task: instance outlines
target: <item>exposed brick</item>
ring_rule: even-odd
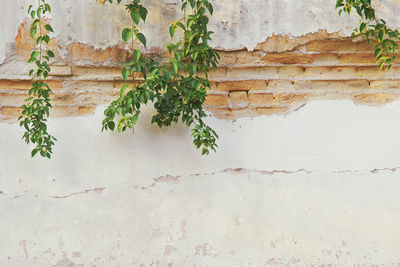
[[[313,62],[313,55],[309,54],[295,53],[269,53],[261,60],[265,63],[289,64],[309,64]]]
[[[398,80],[384,80],[382,81],[376,80],[370,82],[370,88],[375,89],[399,89],[400,87],[400,81]]]
[[[381,105],[397,100],[400,96],[400,94],[387,94],[384,93],[380,94],[362,94],[358,95],[353,98],[354,103],[359,104],[379,105]]]
[[[263,53],[258,52],[240,51],[235,53],[237,59],[236,64],[243,64],[243,65],[247,64],[251,65],[263,63],[262,62]]]
[[[81,116],[85,116],[90,115],[94,113],[96,109],[95,107],[79,106],[78,109],[78,115]]]
[[[0,93],[0,106],[18,106],[18,107],[24,104],[25,103],[24,101],[28,96],[25,94],[16,94]]]
[[[305,68],[305,70],[303,74],[298,76],[297,78],[304,78],[328,80],[337,79],[347,79],[351,78],[355,76],[357,72],[357,67],[353,67],[347,66],[349,67],[341,66],[310,66]]]
[[[111,94],[110,94],[106,92],[102,93],[86,93],[78,94],[77,99],[77,104],[83,106],[91,106],[102,105],[106,105],[117,99],[119,97],[119,93],[115,93]]]
[[[228,106],[229,102],[228,101],[228,96],[226,95],[207,95],[205,104],[210,106],[214,106],[223,107]]]
[[[338,65],[339,63],[339,55],[337,54],[325,53],[321,53],[323,54],[313,54],[313,60],[312,64],[315,65]]]
[[[340,63],[343,64],[376,64],[376,61],[374,55],[370,53],[356,53],[354,54],[344,54],[340,55]]]
[[[253,67],[231,68],[227,70],[226,76],[233,80],[236,79],[243,79],[262,80],[275,79],[279,77],[278,71],[280,67],[264,66],[262,67]]]
[[[247,80],[249,81],[244,81],[224,82],[219,82],[218,85],[218,90],[221,91],[240,91],[261,90],[266,90],[267,86],[267,81],[263,80]]]
[[[219,52],[220,57],[219,66],[223,66],[235,64],[236,62],[236,55],[234,53],[230,52]]]
[[[121,68],[107,67],[87,67],[73,66],[72,69],[72,73],[74,76],[78,76],[83,80],[122,80]]]
[[[367,80],[348,80],[350,81],[345,81],[345,89],[348,89],[353,90],[351,89],[358,90],[365,90],[369,89],[369,81]]]
[[[0,89],[5,89],[24,90],[29,90],[32,86],[33,81],[25,80],[0,80]],[[63,82],[61,81],[47,80],[46,83],[50,86],[51,90],[57,90],[63,88]]]
[[[279,115],[287,113],[288,109],[288,107],[258,107],[254,109],[251,110],[253,111],[258,115]]]
[[[51,94],[50,98],[53,105],[71,105],[76,103],[76,98],[75,94]]]
[[[2,107],[1,108],[1,115],[7,119],[15,119],[21,116],[23,109],[19,107],[16,107],[4,106]]]
[[[209,79],[213,81],[214,81],[228,77],[227,76],[227,68],[223,67],[220,67],[215,70],[211,71],[209,74]]]
[[[297,47],[301,47],[302,45],[314,40],[321,40],[339,38],[342,36],[339,32],[330,33],[326,30],[318,30],[317,32],[295,37],[290,36],[286,35],[276,35],[274,34],[270,37],[264,42],[257,45],[256,50],[263,50],[269,52],[276,52],[291,51]]]
[[[305,45],[307,51],[318,52],[344,52],[363,51],[367,52],[371,51],[371,48],[366,41],[358,42],[353,42],[351,38],[349,38],[345,40],[323,40],[313,41]]]
[[[274,103],[274,101],[273,94],[269,93],[249,93],[249,95],[248,96],[250,105],[269,105]]]
[[[274,103],[277,104],[289,104],[301,102],[307,102],[309,94],[275,94],[274,97]]]
[[[20,81],[8,80],[0,80],[0,89],[8,89],[25,90],[29,90],[32,86],[32,81],[24,81],[18,80]]]
[[[295,81],[293,87],[294,85],[294,89],[299,90],[305,91],[310,90],[340,90],[344,89],[345,85],[345,82],[340,80],[301,80],[299,81]]]
[[[52,68],[51,69],[50,76],[71,76],[72,74],[72,70],[71,66],[62,66],[54,65],[50,67]]]
[[[294,84],[295,82],[291,80],[270,80],[268,83],[268,90],[290,90],[294,88]]]
[[[235,91],[230,93],[229,95],[230,103],[232,106],[232,108],[243,108],[248,106],[249,102],[248,95],[247,91]]]

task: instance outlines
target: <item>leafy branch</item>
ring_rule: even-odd
[[[49,116],[49,111],[52,106],[49,98],[51,91],[50,86],[44,81],[48,76],[50,71],[49,60],[54,57],[54,53],[46,47],[50,40],[49,33],[53,31],[52,27],[45,22],[45,15],[51,12],[51,6],[44,0],[38,0],[37,8],[35,9],[31,4],[28,9],[28,14],[32,17],[33,21],[30,26],[30,36],[36,39],[36,47],[32,52],[28,63],[35,63],[35,68],[30,70],[29,74],[34,81],[29,91],[29,95],[24,104],[22,114],[19,118],[20,126],[25,128],[26,131],[22,137],[27,144],[31,143],[35,144],[35,147],[30,154],[33,158],[37,153],[44,157],[50,158],[52,153],[52,148],[56,139],[52,135],[48,133],[46,123]]]
[[[352,37],[359,36],[364,36],[370,45],[371,45],[374,40],[376,43],[373,48],[376,61],[379,65],[379,69],[383,69],[386,65],[388,70],[390,70],[396,58],[396,55],[400,53],[397,42],[400,40],[400,32],[396,29],[392,29],[386,25],[386,23],[383,19],[379,19],[376,15],[375,9],[371,6],[371,0],[336,0],[336,9],[339,9],[339,14],[344,13],[350,14],[354,8],[362,20],[359,27],[354,30]]]
[[[207,44],[211,39],[212,32],[208,30],[209,15],[213,15],[213,8],[209,0],[182,0],[181,9],[184,13],[184,17],[180,20],[173,23],[169,28],[171,42],[167,45],[168,59],[163,62],[158,62],[148,56],[142,55],[141,50],[133,49],[130,59],[122,68],[122,75],[125,81],[130,83],[124,84],[120,91],[120,97],[109,105],[105,111],[102,130],[112,130],[116,129],[121,132],[133,127],[139,118],[141,107],[149,102],[153,102],[156,113],[152,118],[152,123],[157,124],[160,128],[176,124],[181,120],[185,125],[193,127],[192,132],[193,142],[196,148],[201,150],[202,154],[209,154],[210,150],[216,151],[218,136],[214,130],[204,123],[203,119],[207,116],[203,108],[208,88],[210,88],[210,83],[207,74],[218,66],[219,54]],[[146,8],[140,4],[140,0],[133,0],[125,6],[132,19],[132,27],[126,28],[122,31],[122,38],[124,42],[138,40],[146,47],[146,37],[139,31],[138,26],[141,21],[145,22],[148,12]],[[177,30],[182,30],[183,38],[177,42],[173,42]],[[117,125],[114,120],[119,117]],[[97,0],[104,5],[105,1]],[[136,78],[139,73],[140,81]],[[107,1],[112,4],[112,0]],[[186,18],[187,11],[189,14]],[[122,1],[118,0],[118,4]]]

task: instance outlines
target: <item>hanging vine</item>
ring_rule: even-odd
[[[51,6],[44,0],[38,0],[37,7],[29,6],[28,13],[33,20],[30,26],[30,36],[36,40],[36,48],[32,52],[28,63],[34,63],[36,67],[30,70],[29,75],[34,81],[29,91],[29,95],[24,104],[22,114],[19,118],[20,124],[26,130],[23,136],[24,141],[28,144],[31,143],[35,144],[35,147],[30,154],[33,158],[37,153],[44,157],[51,158],[52,148],[57,138],[48,133],[46,123],[49,116],[49,111],[52,106],[49,98],[51,91],[50,87],[45,81],[50,71],[49,60],[54,57],[54,53],[46,47],[50,40],[49,33],[53,32],[52,28],[46,21],[46,15],[51,12]]]
[[[381,70],[385,67],[390,70],[396,58],[396,55],[400,53],[397,42],[400,41],[400,32],[396,29],[392,29],[388,27],[385,20],[379,19],[376,15],[375,9],[372,7],[371,0],[336,0],[336,9],[339,9],[339,14],[344,13],[350,14],[354,9],[362,20],[358,28],[355,29],[352,35],[353,39],[356,36],[364,36],[370,45],[371,45],[374,40],[376,43],[373,48],[376,60]]]
[[[104,112],[103,130],[112,130],[116,129],[121,132],[133,127],[138,120],[141,108],[149,102],[153,102],[156,113],[152,118],[151,123],[157,124],[160,128],[178,123],[180,120],[189,127],[193,127],[192,132],[193,142],[196,148],[201,149],[202,154],[209,154],[210,150],[216,151],[217,146],[216,141],[218,136],[214,130],[203,121],[206,116],[203,106],[210,83],[208,79],[208,73],[218,65],[219,55],[207,44],[211,39],[212,32],[208,30],[209,15],[213,14],[212,4],[207,0],[182,0],[181,9],[185,15],[179,20],[174,22],[169,28],[171,42],[167,45],[168,59],[164,62],[158,62],[147,56],[143,55],[140,49],[133,49],[130,59],[122,68],[123,79],[127,82],[120,90],[120,97],[111,103]],[[133,0],[125,6],[132,20],[132,26],[124,29],[122,33],[122,38],[125,43],[138,39],[146,47],[146,39],[144,35],[138,28],[139,24],[146,21],[148,10],[140,4],[140,0]],[[173,43],[175,34],[178,30],[182,31],[183,39]],[[134,76],[139,73],[142,77],[142,81],[138,81]],[[118,116],[118,123],[114,122]],[[103,0],[98,0],[103,4]],[[112,4],[112,0],[107,0]],[[118,4],[122,1],[118,0]]]

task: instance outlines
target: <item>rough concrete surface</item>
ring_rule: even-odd
[[[60,267],[97,266],[396,266],[400,265],[400,117],[400,100],[381,106],[358,106],[351,100],[323,100],[317,99],[286,115],[244,117],[233,120],[219,119],[212,115],[207,121],[220,135],[218,152],[204,158],[193,147],[189,130],[181,125],[162,130],[150,125],[151,109],[145,111],[134,131],[121,134],[100,131],[104,107],[98,107],[93,115],[51,119],[48,128],[58,139],[52,159],[30,158],[30,147],[21,141],[23,130],[15,123],[0,122],[0,266],[53,266]],[[279,35],[300,38],[292,48],[310,41],[314,33],[323,31],[323,36],[346,37],[357,24],[355,17],[338,18],[334,8],[335,0],[265,1],[215,0],[216,14],[210,27],[217,33],[213,46],[229,51],[243,48],[270,47],[264,41],[269,37]],[[72,42],[105,49],[119,44],[119,32],[128,20],[122,8],[100,6],[93,0],[51,0],[54,12],[51,20],[61,52]],[[20,55],[15,55],[15,37],[26,19],[26,9],[30,1],[20,0],[0,0],[0,63],[0,79],[24,81],[27,67]],[[153,25],[173,21],[176,17],[176,1],[147,1],[151,15],[145,29],[152,47],[163,47],[169,33]],[[396,15],[400,5],[394,0],[373,2],[391,25],[399,25]],[[101,76],[86,83],[95,91]],[[84,70],[78,68],[81,81],[88,77]]]

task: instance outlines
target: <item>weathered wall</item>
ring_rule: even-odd
[[[400,66],[396,64],[391,72],[378,72],[370,48],[363,42],[354,42],[346,37],[357,24],[357,18],[337,17],[333,1],[215,1],[216,13],[211,26],[216,33],[214,44],[221,52],[222,60],[219,69],[211,75],[213,86],[207,101],[207,109],[211,115],[208,121],[220,135],[218,153],[202,158],[191,143],[190,131],[181,125],[163,130],[149,124],[151,107],[145,111],[133,134],[100,133],[103,108],[114,97],[122,83],[118,67],[126,58],[128,48],[119,42],[119,32],[128,21],[121,8],[99,6],[94,0],[54,1],[52,24],[57,36],[51,42],[57,57],[49,83],[54,91],[53,100],[55,107],[48,127],[58,140],[52,161],[29,157],[30,149],[19,139],[23,132],[15,122],[30,84],[25,61],[32,43],[26,31],[28,21],[25,17],[26,1],[3,0],[0,4],[0,129],[0,210],[3,214],[0,229],[0,266],[352,266],[398,266],[400,262],[400,198],[398,191],[400,184],[400,123],[399,78]],[[145,29],[151,42],[147,52],[160,54],[168,34],[156,25],[176,19],[176,1],[148,1],[151,16]],[[388,0],[374,3],[393,26],[399,24],[395,15],[400,5]]]

